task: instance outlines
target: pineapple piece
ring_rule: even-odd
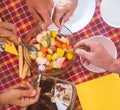
[[[60,57],[56,54],[58,53],[54,53],[52,57],[52,60],[58,60],[56,59]]]
[[[58,68],[56,62],[57,61],[53,61],[50,63],[50,67],[53,68]]]
[[[52,59],[52,55],[51,54],[47,54],[46,57],[50,62]]]
[[[37,51],[37,57],[44,57],[44,56],[43,52],[39,51],[38,53]]]
[[[61,48],[57,48],[57,54],[60,58],[61,57],[64,55],[65,51],[65,50]]]
[[[32,54],[31,52],[30,56],[33,60],[37,58],[37,55],[36,54]]]
[[[63,43],[66,43],[67,42],[66,38],[62,36],[60,39]]]
[[[51,31],[51,36],[55,38],[58,34],[58,32],[56,31]]]
[[[48,52],[49,54],[53,54],[53,50],[50,48],[48,48]]]
[[[40,44],[34,44],[35,47],[39,50],[40,50]]]
[[[47,33],[50,38],[51,36],[50,30],[47,30]]]
[[[46,36],[46,40],[49,47],[51,44],[50,38],[48,34]]]
[[[42,46],[44,47],[48,47],[48,44],[46,40],[42,40],[41,43]]]
[[[50,40],[50,44],[53,46],[55,46],[56,42],[55,43],[55,38],[51,37]]]
[[[73,53],[68,53],[70,52],[66,53],[66,59],[71,60],[73,59],[74,55]]]

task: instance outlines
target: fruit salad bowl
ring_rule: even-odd
[[[58,30],[54,25],[50,25],[47,30],[43,30],[40,26],[37,26],[29,31],[26,35],[24,39],[26,46],[31,47],[29,46],[34,46],[36,49],[36,51],[29,50],[29,52],[30,58],[32,63],[31,63],[30,67],[32,71],[37,71],[42,73],[45,74],[53,76],[65,73],[72,65],[75,58],[75,54],[70,52],[69,51],[69,50],[73,50],[73,46],[74,44],[73,39],[73,35],[72,33],[67,27],[63,26],[64,27],[60,30]]]

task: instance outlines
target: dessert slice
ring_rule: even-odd
[[[70,84],[58,83],[57,83],[55,87],[55,91],[54,94],[55,100],[58,110],[67,110],[67,109],[70,105],[72,97],[72,92],[73,94],[72,87]]]

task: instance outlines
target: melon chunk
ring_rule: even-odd
[[[36,60],[37,64],[40,65],[38,64],[44,65],[42,64],[47,64],[48,62],[47,58],[42,57],[44,58],[41,57],[37,57]]]
[[[36,41],[40,43],[42,38],[44,37],[40,34],[39,33],[36,37]]]

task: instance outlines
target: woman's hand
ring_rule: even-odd
[[[19,43],[17,33],[16,27],[12,24],[7,22],[0,22],[0,42],[7,42],[5,43],[11,44],[11,41],[9,39],[13,40],[17,45]]]
[[[76,43],[74,47],[76,48],[80,48],[78,47],[84,45],[89,47],[90,48],[90,52],[88,52],[82,49],[76,49],[76,51],[77,55],[81,57],[82,63],[86,63],[88,64],[90,63],[101,68],[103,68],[109,71],[111,71],[110,68],[112,69],[113,67],[114,69],[113,64],[114,64],[116,60],[110,55],[109,54],[105,48],[104,49],[103,45],[97,42],[93,41],[89,41],[86,39],[81,41],[80,40],[77,44]],[[114,70],[113,72],[115,72]]]
[[[33,89],[32,85],[29,85],[31,84],[27,82],[27,83],[23,85],[24,84],[15,87],[15,88],[8,90],[5,92],[1,94],[0,95],[0,103],[1,105],[10,104],[19,106],[24,107],[25,107],[32,104],[37,102],[39,98],[40,94],[40,88],[39,88],[36,90]]]
[[[77,6],[78,2],[78,0],[59,0],[59,1],[56,5],[54,11],[53,17],[53,21],[56,25],[57,27],[61,28],[68,19],[69,21],[69,19],[72,15]]]
[[[34,19],[35,18],[40,24],[40,26],[43,21],[44,23],[44,27],[46,30],[47,26],[49,26],[52,22],[51,18],[51,14],[53,7],[54,3],[53,0],[27,0],[27,2],[29,10],[31,13]]]

